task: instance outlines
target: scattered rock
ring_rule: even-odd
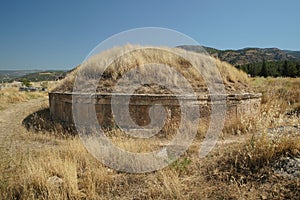
[[[273,168],[275,173],[284,176],[286,176],[290,178],[296,178],[300,177],[300,157],[295,157],[293,158],[289,156],[284,156],[280,158],[273,164],[272,168]]]
[[[267,129],[267,133],[272,136],[281,136],[285,134],[285,135],[287,134],[293,136],[300,135],[300,127],[298,126],[278,126],[280,127],[273,128],[269,128]]]
[[[300,106],[298,107],[297,107],[289,112],[285,114],[287,114],[289,116],[295,116],[300,117]]]
[[[19,91],[33,92],[38,91],[42,91],[47,92],[47,88],[37,87],[29,86],[31,87],[21,86],[23,87],[19,87]]]
[[[51,185],[57,187],[61,187],[63,182],[63,179],[59,178],[61,177],[56,176],[52,176],[48,178],[47,182]]]

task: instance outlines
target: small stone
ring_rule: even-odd
[[[265,200],[268,199],[265,195],[261,195],[261,199]]]
[[[47,181],[50,185],[54,186],[59,187],[62,185],[63,181],[63,179],[62,179],[57,176],[51,176],[53,177],[49,177]]]

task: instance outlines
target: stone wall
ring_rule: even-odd
[[[144,126],[150,123],[149,111],[151,106],[158,104],[162,105],[167,112],[168,123],[180,120],[180,107],[178,99],[182,101],[185,101],[193,105],[199,106],[201,118],[209,120],[211,106],[210,105],[210,98],[207,96],[198,97],[196,101],[191,98],[184,96],[177,97],[170,95],[165,95],[135,94],[130,96],[129,114],[135,123],[141,126]],[[83,119],[88,120],[81,123],[88,123],[90,116],[91,110],[95,108],[98,121],[100,125],[108,127],[114,125],[111,107],[111,94],[81,94],[80,102],[76,102],[80,105],[79,113]],[[227,104],[226,123],[228,124],[235,121],[236,119],[247,116],[254,116],[258,113],[260,108],[261,94],[247,93],[242,94],[230,94],[226,96]],[[72,93],[49,93],[50,111],[52,119],[65,123],[73,124],[72,101]],[[117,98],[129,97],[125,94],[120,94]],[[128,109],[125,105],[123,109]]]

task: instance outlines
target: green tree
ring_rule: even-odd
[[[260,76],[267,77],[269,75],[268,72],[265,60],[263,60],[262,67],[260,72]]]
[[[244,65],[240,66],[240,69],[247,73],[248,75],[249,71],[249,63],[248,65]]]
[[[297,77],[300,77],[300,66],[299,62],[296,66],[297,70]]]
[[[27,87],[30,87],[32,85],[28,79],[24,78],[22,79],[21,80],[22,84]]]
[[[255,63],[253,64],[249,64],[248,66],[249,72],[248,70],[249,73],[249,75],[250,73],[252,77],[258,76],[260,71],[260,69]]]
[[[282,76],[286,77],[287,75],[288,77],[288,63],[285,59],[283,66],[282,67],[282,74],[281,72]]]
[[[289,63],[287,70],[287,75],[290,77],[296,77],[297,75],[297,68],[295,64],[293,63]]]

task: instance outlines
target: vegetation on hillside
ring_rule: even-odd
[[[0,82],[12,82],[17,78],[19,78],[26,75],[27,74],[40,72],[40,70],[0,70]]]
[[[214,57],[216,57],[233,65],[243,65],[247,64],[263,62],[263,60],[270,61],[282,61],[286,60],[293,61],[299,61],[300,59],[300,52],[298,51],[289,51],[283,50],[276,48],[247,48],[236,50],[228,49],[230,50],[221,50],[213,48],[189,45],[185,45],[183,46],[179,46],[179,48],[182,48],[187,50],[202,53],[204,48],[208,53]]]
[[[267,77],[268,76],[276,77],[280,76],[287,77],[300,77],[300,51],[290,51],[282,50],[275,48],[246,48],[238,50],[219,50],[214,48],[197,46],[191,46],[187,45],[185,46],[180,46],[180,48],[200,53],[203,53],[204,49],[212,56],[229,63],[251,75],[252,77],[259,76]]]
[[[59,79],[63,79],[66,76],[67,72],[68,71],[60,70],[41,71],[33,70],[20,70],[8,71],[2,70],[4,71],[0,71],[0,82],[6,82],[21,81],[25,79],[26,79],[31,82],[50,81],[54,81]]]
[[[237,68],[242,70],[249,74],[253,77],[258,76],[266,77],[268,76],[277,77],[281,76],[282,77],[300,77],[300,61],[274,61],[268,62],[264,61],[260,63],[254,63],[243,65],[238,65],[236,66]]]
[[[15,79],[13,80],[20,81],[21,81],[25,79],[31,82],[51,81],[56,81],[54,80],[62,79],[66,76],[67,72],[65,71],[43,71],[41,72],[31,73]]]

